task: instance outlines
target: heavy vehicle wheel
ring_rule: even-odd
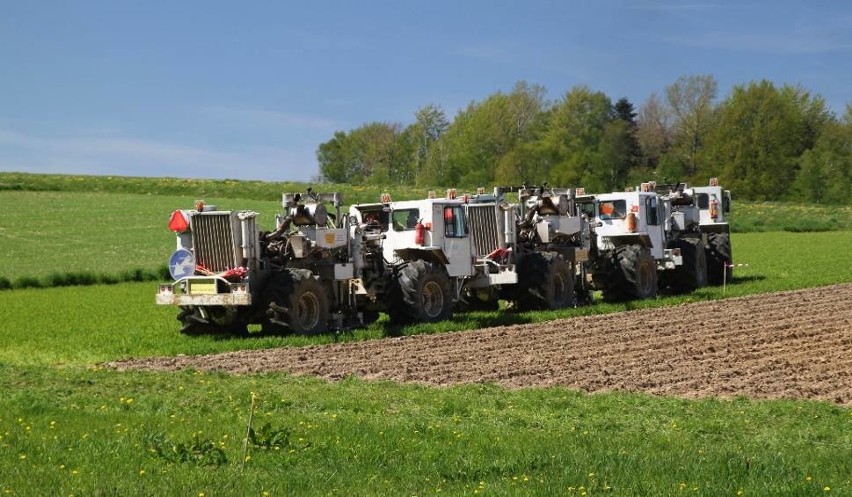
[[[573,306],[575,302],[574,287],[574,275],[572,266],[558,254],[553,252],[532,253],[525,255],[518,263],[518,284],[516,299],[518,310],[553,310]]]
[[[390,290],[388,312],[391,322],[395,324],[405,324],[415,322],[434,322],[451,318],[453,310],[453,304],[450,292],[450,281],[445,269],[441,266],[421,260],[416,260],[403,265],[395,271],[394,280]]]
[[[602,292],[605,301],[621,301],[652,298],[657,295],[657,278],[656,265],[649,249],[640,245],[623,245],[614,249],[608,254],[608,258],[604,263],[605,273],[603,277],[604,285]]]
[[[311,271],[303,269],[289,269],[271,277],[265,293],[269,308],[267,312],[272,326],[284,327],[294,333],[308,335],[318,334],[327,330],[329,315],[329,307],[328,298],[321,283]]]
[[[708,233],[708,244],[705,248],[708,271],[708,280],[710,285],[721,285],[725,282],[730,283],[732,280],[733,270],[730,264],[732,261],[732,250],[730,240],[730,235],[727,233]]]
[[[707,266],[705,250],[700,240],[686,239],[672,241],[670,248],[679,248],[683,260],[683,264],[670,271],[667,271],[666,280],[668,284],[675,293],[685,293],[707,286]]]
[[[180,332],[187,335],[195,335],[219,333],[225,333],[242,335],[247,333],[247,327],[236,307],[222,306],[211,306],[207,307],[193,306],[183,306],[180,311],[177,318],[182,324]]]

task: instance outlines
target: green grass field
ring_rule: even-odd
[[[851,463],[850,411],[826,404],[788,401],[755,402],[745,399],[696,401],[618,393],[590,395],[559,389],[529,389],[510,391],[484,384],[440,389],[348,379],[337,383],[278,375],[229,376],[192,373],[117,373],[93,368],[3,367],[0,386],[6,393],[0,401],[0,491],[7,495],[406,495],[849,495]],[[252,422],[255,432],[243,458],[243,444],[254,394],[257,403]]]
[[[106,276],[114,280],[132,280],[141,278],[115,277],[131,271],[156,272],[164,267],[174,246],[174,238],[167,226],[170,214],[176,209],[192,207],[197,198],[224,209],[249,209],[257,211],[261,228],[271,230],[275,224],[275,214],[281,212],[281,193],[285,191],[302,191],[307,185],[300,184],[142,178],[120,178],[0,173],[0,205],[4,213],[0,223],[0,277],[12,283],[20,279],[37,280],[44,286],[50,286],[67,273],[82,273],[83,279],[96,279]],[[840,230],[852,230],[852,206],[826,206],[736,202],[730,226],[736,233],[770,231],[808,232]],[[338,185],[322,185],[324,190],[340,190],[346,202],[376,202],[381,191],[390,191],[398,198],[424,197],[427,189],[392,189]]]
[[[749,230],[776,229],[770,232],[736,233],[732,237],[735,262],[735,283],[724,289],[707,288],[690,295],[620,305],[602,304],[556,312],[528,313],[471,313],[443,323],[394,329],[383,319],[366,330],[318,337],[188,337],[178,334],[175,309],[154,306],[154,282],[0,291],[0,495],[240,495],[703,495],[852,495],[852,410],[827,403],[800,401],[756,401],[745,398],[690,400],[615,392],[590,395],[561,388],[507,390],[490,384],[437,388],[349,379],[334,383],[277,373],[237,376],[186,371],[178,373],[115,372],[102,363],[132,356],[202,354],[235,350],[382,338],[389,334],[435,333],[695,301],[852,281],[848,254],[852,231],[791,233],[815,216],[837,215],[837,226],[849,225],[848,212],[827,208],[799,211],[797,206],[770,207],[778,218]],[[45,278],[66,271],[117,272],[163,265],[175,242],[166,227],[169,213],[201,197],[224,208],[255,208],[270,225],[279,206],[278,194],[261,197],[281,185],[258,184],[249,201],[226,193],[242,190],[226,181],[188,187],[190,181],[89,178],[79,185],[73,177],[38,177],[45,188],[26,188],[0,172],[0,249],[3,265],[0,276]],[[243,449],[250,415],[254,431]]]

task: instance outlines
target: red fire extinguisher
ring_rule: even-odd
[[[425,242],[425,236],[426,228],[422,222],[422,220],[418,220],[417,224],[415,226],[415,243],[422,246]]]
[[[710,203],[710,216],[714,222],[715,220],[716,222],[718,215],[718,204],[717,200],[713,199]]]

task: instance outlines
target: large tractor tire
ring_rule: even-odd
[[[732,282],[733,270],[731,266],[732,258],[732,250],[730,240],[730,235],[727,233],[708,233],[708,244],[705,248],[708,271],[708,280],[710,285],[720,285]]]
[[[700,239],[682,239],[673,241],[671,248],[679,248],[683,261],[682,265],[678,266],[673,270],[669,271],[666,277],[668,283],[672,290],[677,293],[686,293],[707,286],[708,280],[708,268],[706,258],[705,249]]]
[[[187,335],[194,336],[205,334],[227,334],[242,335],[247,334],[247,326],[240,313],[236,307],[224,306],[182,306],[177,318],[181,323],[180,333]]]
[[[289,269],[270,277],[265,294],[269,309],[267,313],[269,317],[271,327],[267,327],[264,331],[271,329],[278,331],[288,330],[293,333],[305,335],[312,335],[321,333],[327,330],[329,318],[329,304],[327,295],[322,285],[318,279],[311,271],[303,269]]]
[[[602,292],[603,299],[607,301],[623,301],[653,298],[657,295],[657,278],[656,265],[649,249],[640,245],[622,245],[609,252],[604,263],[603,287]]]
[[[444,267],[433,263],[421,260],[416,260],[403,265],[395,271],[393,284],[390,289],[388,312],[391,322],[395,324],[405,324],[417,322],[434,322],[448,319],[452,316],[453,306],[449,278]]]
[[[518,310],[552,310],[570,307],[575,304],[574,285],[574,272],[571,264],[565,261],[559,254],[552,252],[526,254],[518,263],[518,286],[515,296]]]

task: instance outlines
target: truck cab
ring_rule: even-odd
[[[650,249],[652,255],[655,260],[662,260],[665,256],[665,241],[664,228],[665,220],[659,196],[653,192],[632,191],[597,195],[595,206],[596,233],[599,246],[618,245],[628,243],[638,243]]]
[[[731,192],[722,188],[719,184],[717,178],[711,178],[709,186],[698,187],[694,187],[696,198],[696,204],[700,211],[700,225],[703,232],[728,232],[728,218],[730,214],[732,205]]]
[[[350,214],[357,224],[364,226],[365,231],[372,230],[381,233],[382,254],[385,260],[392,265],[415,259],[421,259],[445,265],[449,277],[465,277],[474,274],[471,243],[466,216],[465,204],[462,200],[446,198],[402,201],[372,204],[361,204],[350,207]]]

